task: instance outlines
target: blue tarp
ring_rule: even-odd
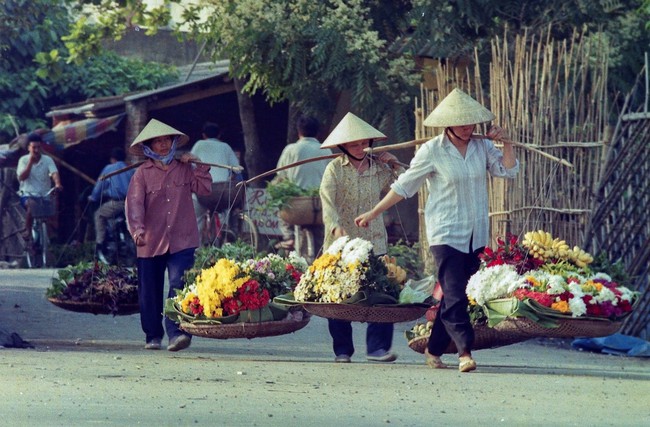
[[[590,338],[585,338],[577,339],[572,342],[572,347],[578,349],[615,355],[639,357],[650,357],[650,342],[644,340],[640,338],[625,335],[617,333],[606,337]]]

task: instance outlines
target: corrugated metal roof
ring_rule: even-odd
[[[55,107],[46,114],[47,117],[54,117],[66,115],[74,115],[86,117],[95,117],[99,115],[105,116],[115,114],[117,109],[124,110],[123,106],[126,102],[137,100],[202,83],[209,80],[222,78],[225,82],[229,80],[229,60],[221,60],[223,61],[201,63],[193,65],[178,67],[180,77],[177,82],[156,89],[145,91],[119,95],[110,97],[94,98],[79,102],[59,106]]]

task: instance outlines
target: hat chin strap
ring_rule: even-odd
[[[466,143],[470,141],[471,139],[471,137],[465,140],[460,137],[453,131],[452,127],[447,127],[446,130],[446,132],[448,132],[456,138],[461,141]],[[474,126],[476,126],[475,124]]]
[[[363,157],[359,158],[356,157],[351,154],[344,146],[345,145],[337,145],[338,148],[345,154],[353,159],[357,161],[362,161],[367,157],[367,153],[365,153]],[[369,143],[369,147],[372,147],[374,140],[370,138]]]

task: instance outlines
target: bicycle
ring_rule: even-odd
[[[46,267],[48,265],[49,249],[49,239],[46,219],[54,215],[55,211],[55,206],[53,201],[51,195],[56,189],[52,188],[43,196],[38,196],[29,194],[25,195],[27,199],[25,203],[29,207],[32,218],[32,226],[30,232],[31,242],[26,242],[28,245],[26,249],[26,259],[28,268]]]
[[[256,253],[259,249],[259,235],[257,227],[253,220],[243,211],[233,209],[225,211],[207,211],[205,215],[205,224],[203,232],[204,242],[219,247],[226,243],[234,243],[238,241],[245,243],[251,246]]]
[[[294,247],[296,252],[310,263],[312,263],[315,259],[317,254],[316,247],[316,239],[313,232],[307,227],[299,225],[294,225]]]
[[[256,224],[244,211],[245,194],[242,188],[235,190],[233,182],[220,182],[212,184],[212,193],[208,196],[197,196],[198,201],[207,209],[204,215],[204,226],[200,231],[202,243],[219,247],[226,243],[232,243],[240,241],[250,245],[257,252],[259,248],[259,234]]]

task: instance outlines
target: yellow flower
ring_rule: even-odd
[[[249,280],[248,276],[238,277],[243,275],[239,266],[235,262],[228,259],[220,259],[214,266],[207,269],[202,270],[196,278],[196,294],[204,308],[204,314],[208,317],[223,317],[222,303],[225,298],[232,297],[238,288],[244,283]]]
[[[193,292],[188,292],[184,297],[182,301],[181,302],[181,308],[184,313],[186,313],[191,314],[191,310],[189,307],[190,304],[196,296]]]
[[[567,301],[557,301],[559,302],[554,302],[551,306],[552,309],[559,311],[563,313],[569,313],[570,311],[569,305]]]

